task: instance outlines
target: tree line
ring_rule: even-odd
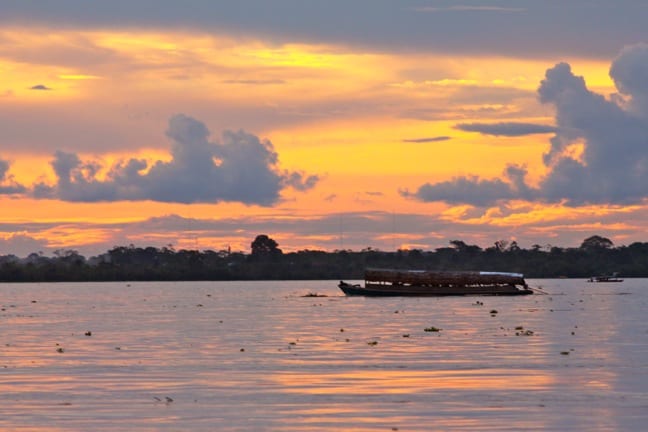
[[[24,259],[9,255],[0,256],[0,282],[106,281],[136,281],[151,280],[170,281],[213,280],[217,281],[236,280],[297,280],[362,279],[365,267],[434,270],[474,270],[519,272],[530,278],[553,278],[560,277],[579,278],[618,273],[624,277],[648,277],[648,242],[639,242],[617,247],[609,239],[597,235],[586,238],[578,248],[533,245],[530,249],[521,249],[515,241],[498,240],[491,247],[483,248],[457,240],[450,241],[448,246],[429,251],[414,249],[389,252],[368,248],[359,251],[339,250],[328,252],[317,250],[307,250],[285,253],[278,247],[278,243],[267,235],[257,235],[250,247],[250,253],[206,250],[176,250],[171,246],[159,248],[151,247],[117,246],[103,254],[87,259],[74,250],[58,250],[50,258],[34,252]]]

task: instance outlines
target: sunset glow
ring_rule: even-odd
[[[88,22],[71,18],[62,25],[58,14],[19,8],[0,25],[0,122],[3,132],[0,142],[0,253],[23,255],[36,250],[74,249],[91,256],[121,244],[217,250],[228,246],[246,252],[254,236],[264,232],[277,240],[282,249],[438,248],[457,238],[486,247],[500,239],[515,239],[522,247],[549,243],[572,247],[591,234],[605,235],[620,245],[645,240],[647,210],[645,124],[648,117],[640,88],[632,84],[648,48],[630,37],[604,53],[594,49],[598,41],[563,45],[556,56],[527,39],[498,48],[488,40],[480,52],[473,46],[481,35],[467,32],[465,41],[444,39],[432,23],[451,18],[463,26],[478,14],[497,23],[501,9],[455,9],[444,17],[440,9],[403,6],[399,12],[410,25],[391,29],[389,42],[376,32],[374,42],[352,32],[342,36],[320,31],[315,19],[312,29],[271,24],[255,29],[245,22],[190,26],[178,16],[178,25],[164,25],[171,18],[128,17],[128,25],[91,15]],[[619,164],[636,164],[626,169],[606,162],[612,154],[622,155]],[[523,7],[531,15],[545,16],[541,5]],[[627,122],[626,137],[615,136]],[[423,44],[414,36],[430,32]],[[206,152],[213,152],[211,165],[204,160]],[[225,9],[202,12],[228,15]]]

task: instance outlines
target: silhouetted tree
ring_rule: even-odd
[[[257,236],[251,244],[251,252],[252,256],[259,257],[264,257],[282,255],[282,250],[278,248],[278,243],[267,235],[262,234]]]
[[[611,249],[614,245],[610,239],[596,235],[594,235],[585,239],[581,244],[580,249],[589,250]]]

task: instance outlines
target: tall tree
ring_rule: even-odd
[[[283,253],[281,249],[278,248],[278,243],[267,235],[262,234],[257,236],[251,244],[251,254],[256,257],[261,257],[281,255]]]
[[[598,235],[594,235],[587,238],[581,243],[580,249],[589,250],[611,249],[614,245],[610,239]]]

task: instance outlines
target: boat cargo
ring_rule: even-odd
[[[490,295],[505,296],[534,294],[526,283],[522,274],[518,273],[478,271],[440,271],[418,270],[382,269],[365,269],[364,286],[357,284],[351,284],[341,281],[338,286],[347,295],[382,296],[444,296],[467,295]]]

